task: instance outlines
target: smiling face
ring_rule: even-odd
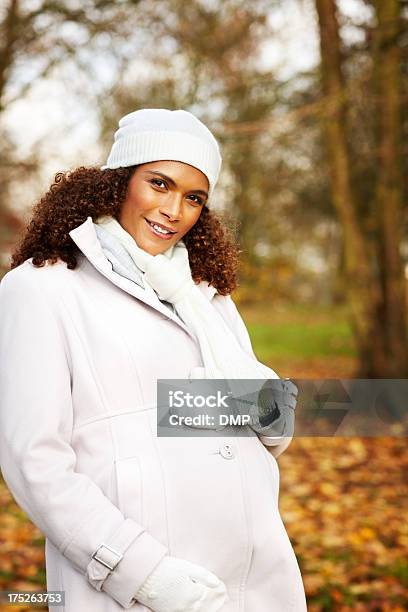
[[[199,170],[187,164],[176,161],[156,161],[139,165],[130,179],[126,198],[122,206],[118,219],[123,228],[134,238],[138,246],[150,254],[155,255],[162,253],[177,242],[192,228],[199,218],[208,197],[209,182],[205,175]]]

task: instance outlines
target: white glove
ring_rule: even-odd
[[[150,609],[154,612],[217,612],[224,604],[228,598],[225,585],[212,573],[202,567],[178,558],[165,556],[156,568],[148,577],[136,594],[136,600]]]

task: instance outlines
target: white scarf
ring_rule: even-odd
[[[162,254],[154,256],[141,249],[130,234],[112,217],[103,217],[96,222],[118,238],[138,268],[144,272],[144,278],[155,291],[160,299],[172,303],[180,317],[195,334],[198,340],[204,364],[203,379],[264,379],[279,378],[273,370],[258,361],[244,351],[239,342],[222,317],[198,288],[192,279],[187,248],[181,240]]]

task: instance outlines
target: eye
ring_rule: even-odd
[[[199,197],[199,196],[193,194],[193,195],[187,197],[195,198],[196,199],[192,201],[199,205],[205,204],[204,203],[204,199]]]
[[[151,179],[149,182],[155,186],[162,188],[161,184],[164,188],[167,187],[166,182],[162,179]]]

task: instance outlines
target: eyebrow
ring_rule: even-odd
[[[144,171],[144,174],[153,174],[161,177],[167,180],[173,187],[177,186],[175,181],[170,177],[161,172],[153,171],[147,170],[149,171]],[[195,193],[200,194],[208,198],[208,192],[205,191],[200,189],[193,189],[192,191]]]

